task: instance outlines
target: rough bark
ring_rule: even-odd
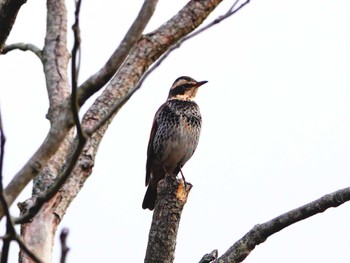
[[[153,215],[152,224],[149,233],[149,237],[144,263],[169,263],[173,262],[174,258],[176,244],[177,234],[181,217],[182,211],[187,200],[188,195],[191,188],[191,185],[187,183],[186,186],[182,180],[177,180],[175,176],[170,175],[166,175],[165,179],[164,179],[159,182],[157,190],[158,194]]]

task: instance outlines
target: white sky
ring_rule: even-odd
[[[71,248],[67,262],[143,262],[152,213],[141,209],[144,192],[146,149],[154,113],[165,100],[171,84],[178,76],[185,75],[210,82],[201,88],[197,101],[202,110],[203,124],[199,148],[184,169],[186,179],[194,185],[183,213],[177,243],[175,262],[198,262],[203,255],[217,248],[220,255],[254,226],[333,191],[349,186],[350,154],[350,15],[350,2],[346,0],[327,1],[323,0],[295,1],[253,1],[234,16],[185,44],[171,55],[148,79],[113,121],[101,145],[93,173],[80,194],[69,209],[60,227],[69,227],[68,243]],[[16,51],[0,58],[1,85],[0,100],[7,141],[5,171],[5,185],[41,143],[48,129],[48,122],[45,118],[48,105],[44,79],[40,62],[33,54]],[[349,262],[350,205],[346,204],[281,231],[256,248],[244,262]],[[80,77],[81,82],[98,70],[118,44],[140,8],[142,1],[83,1],[81,21],[82,39],[82,67]],[[42,47],[45,33],[45,1],[28,1],[21,10],[8,42],[30,42]],[[183,1],[160,1],[153,19],[148,27],[148,31],[155,29],[187,2]],[[209,17],[210,21],[225,12],[231,3],[226,1]],[[54,262],[58,262],[59,248],[57,243]],[[24,201],[30,193],[29,189],[18,201]],[[14,206],[13,215],[19,213]]]

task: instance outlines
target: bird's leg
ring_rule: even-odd
[[[187,189],[187,183],[181,168],[181,165],[179,168],[183,181],[184,181],[185,189]]]

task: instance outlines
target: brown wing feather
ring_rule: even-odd
[[[145,183],[146,187],[150,182],[151,176],[151,170],[154,158],[153,145],[153,141],[158,128],[157,118],[160,111],[162,111],[166,104],[165,102],[164,104],[160,106],[160,107],[157,111],[154,118],[152,127],[151,129],[149,141],[147,151],[146,173],[146,178]]]
[[[154,119],[150,135],[147,151],[147,155],[146,170],[146,177],[145,184],[146,186],[149,184],[151,171],[152,164],[154,156],[153,149],[153,142],[156,131],[158,126],[156,120],[157,119]]]

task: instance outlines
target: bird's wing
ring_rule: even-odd
[[[154,138],[158,128],[157,118],[159,114],[164,108],[166,104],[162,104],[156,113],[154,118],[149,140],[147,151],[146,173],[146,178],[145,183],[146,187],[149,183],[151,178],[151,169],[155,155],[153,148],[153,144]]]

